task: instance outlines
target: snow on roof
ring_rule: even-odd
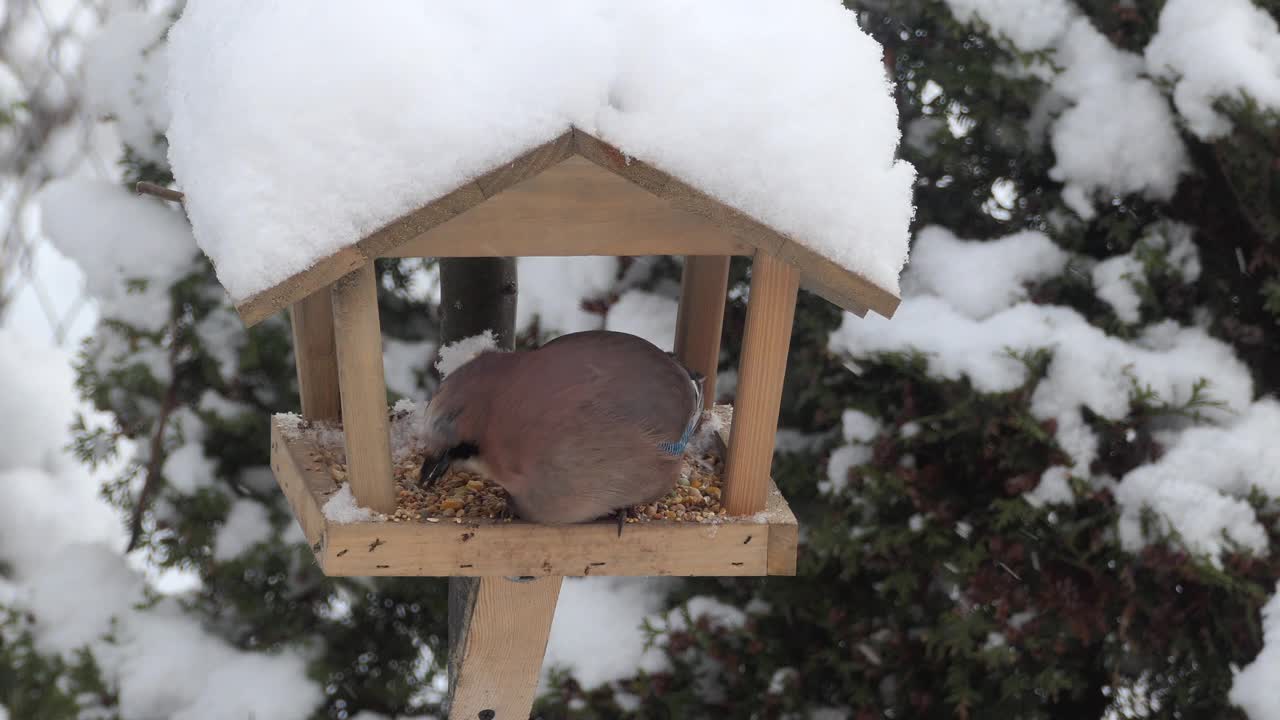
[[[896,110],[880,47],[836,0],[677,2],[551,0],[525,5],[488,0],[442,3],[191,0],[170,33],[169,97],[172,111],[169,157],[199,244],[215,264],[220,281],[237,302],[270,288],[411,211],[576,126],[736,208],[894,294],[907,254],[915,168],[894,156],[899,139]]]

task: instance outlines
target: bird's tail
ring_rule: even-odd
[[[669,352],[666,354],[677,362],[686,372],[689,376],[695,387],[696,400],[693,413],[693,419],[691,423],[691,427],[696,424],[701,415],[704,400],[705,386],[705,375],[688,367],[677,357],[675,353]]]
[[[673,352],[665,353],[685,370],[689,376],[695,391],[695,400],[685,429],[679,441],[675,443],[665,443],[661,446],[665,452],[680,456],[693,438],[701,419],[704,400],[705,384],[705,375],[690,368],[681,361]]]
[[[705,375],[688,367],[674,352],[667,352],[666,354],[685,370],[701,391],[705,383]]]
[[[713,431],[698,433],[697,430],[703,417],[703,408],[706,376],[688,367],[673,353],[667,353],[688,373],[695,387],[696,400],[688,426],[687,434],[697,450],[693,462],[705,466],[708,471],[714,471],[712,464],[717,460],[722,464],[727,454],[727,446],[719,431]],[[705,455],[714,459],[709,462]]]

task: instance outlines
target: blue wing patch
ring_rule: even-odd
[[[704,384],[704,379],[701,375],[690,372],[690,378],[695,390],[695,401],[692,413],[684,431],[680,438],[675,442],[668,442],[660,443],[658,447],[663,453],[676,456],[682,455],[692,439],[702,413]]]

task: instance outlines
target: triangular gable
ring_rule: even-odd
[[[684,210],[576,153],[536,175],[528,178],[467,211],[386,252],[387,257],[417,257],[498,256],[515,252],[527,256],[615,255],[752,255],[755,249],[709,219]]]
[[[378,257],[473,255],[521,256],[530,255],[750,254],[759,250],[787,261],[801,270],[803,286],[846,310],[862,315],[869,309],[890,318],[899,304],[899,297],[752,218],[725,205],[677,179],[584,132],[572,130],[396,220],[362,240],[323,259],[286,280],[237,304],[237,310],[246,324],[252,326]],[[670,212],[680,216],[668,219],[689,233],[678,237],[656,234],[649,240],[639,236],[602,244],[601,236],[585,232],[564,233],[553,252],[545,242],[533,248],[520,239],[520,233],[503,234],[479,247],[466,248],[455,241],[464,232],[461,215],[574,156],[580,156],[670,205]],[[621,189],[612,202],[635,202],[660,215],[662,209],[644,196],[627,196]],[[441,227],[458,217],[452,227]],[[438,228],[442,231],[434,238],[431,232]]]

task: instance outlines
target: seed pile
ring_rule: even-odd
[[[679,481],[670,493],[655,503],[635,506],[629,509],[626,522],[630,523],[663,520],[703,522],[711,521],[726,515],[726,510],[721,506],[722,482],[722,458],[706,455],[696,458],[686,456]]]
[[[457,463],[428,487],[420,486],[419,479],[424,456],[416,450],[400,454],[392,468],[398,492],[398,508],[388,519],[393,522],[438,522],[442,520],[487,519],[509,522],[513,519],[506,492],[464,463]],[[655,503],[626,508],[625,523],[641,523],[659,520],[690,522],[713,522],[727,515],[721,504],[723,485],[723,458],[710,454],[691,454],[685,455],[679,480],[671,492]],[[347,472],[340,433],[327,432],[307,433],[318,449],[313,461],[326,469],[337,485],[347,482]],[[393,413],[391,421],[408,421],[406,417]]]
[[[451,466],[449,470],[428,487],[421,487],[418,482],[422,461],[421,456],[416,456],[395,467],[399,503],[392,521],[435,520],[441,518],[482,518],[509,521],[513,518],[507,508],[508,495],[501,487],[462,465]]]

